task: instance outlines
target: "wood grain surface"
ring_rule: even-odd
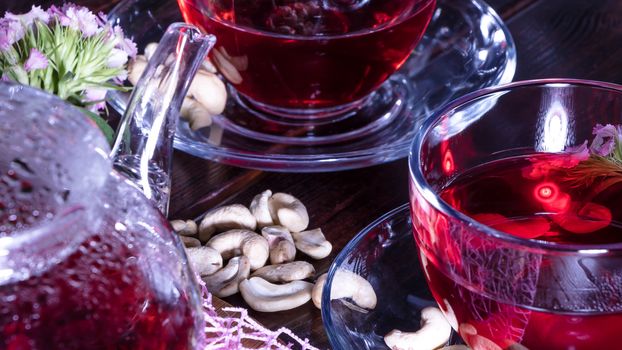
[[[405,159],[369,168],[342,172],[309,174],[284,174],[228,167],[176,151],[174,162],[170,219],[195,218],[214,206],[230,203],[248,204],[254,195],[266,189],[290,193],[300,198],[309,210],[311,226],[322,228],[334,247],[333,253],[326,259],[313,262],[318,274],[325,272],[336,255],[357,232],[382,214],[406,202],[408,197],[407,176],[407,164]],[[516,80],[550,77],[569,77],[622,82],[622,44],[622,3],[618,0],[489,0],[508,25],[517,45],[518,57]],[[310,302],[298,309],[270,314],[251,312],[252,316],[272,330],[286,325],[301,337],[309,338],[314,345],[320,348],[330,348],[323,326],[320,313]],[[0,10],[10,9],[16,12],[30,7],[30,0],[2,0]],[[89,0],[80,2],[99,9],[109,8],[113,3],[106,0]],[[236,306],[246,306],[240,297],[230,297],[225,300]]]

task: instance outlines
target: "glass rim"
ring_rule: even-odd
[[[427,119],[421,127],[420,131],[416,133],[410,148],[408,159],[409,176],[425,201],[434,208],[444,214],[457,219],[461,222],[475,228],[478,233],[513,244],[521,245],[528,248],[551,252],[581,254],[593,256],[603,256],[611,255],[615,252],[622,252],[622,242],[596,245],[557,243],[522,238],[497,230],[479,222],[456,209],[440,198],[425,178],[421,168],[422,163],[419,157],[423,144],[433,128],[440,122],[442,117],[453,111],[465,106],[478,99],[504,91],[508,92],[518,88],[533,87],[556,87],[569,86],[595,88],[610,90],[622,95],[622,85],[613,83],[594,80],[567,78],[546,78],[538,79],[524,80],[482,89],[462,96],[450,102]]]
[[[282,34],[261,29],[257,29],[243,25],[238,25],[229,21],[215,20],[217,22],[227,27],[235,28],[244,32],[254,34],[260,34],[271,37],[276,38],[292,40],[308,41],[321,40],[328,40],[350,38],[370,34],[393,27],[400,24],[422,10],[420,7],[419,10],[413,13],[396,23],[390,23],[387,27],[383,26],[369,30],[358,30],[352,33],[340,34],[333,34],[316,36],[314,35],[304,35]],[[437,2],[437,0],[419,0],[420,3],[426,5],[432,2]]]

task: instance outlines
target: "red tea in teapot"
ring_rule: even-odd
[[[85,241],[63,261],[21,281],[0,286],[0,349],[42,349],[46,348],[75,349],[190,349],[194,328],[194,321],[187,295],[170,288],[170,281],[159,281],[169,274],[165,271],[158,271],[153,263],[149,272],[140,266],[144,258],[125,241],[111,239],[110,235],[97,235]]]
[[[66,201],[67,192],[54,193],[54,189],[37,181],[31,182],[28,178],[35,178],[35,172],[25,163],[13,161],[7,175],[0,177],[0,197],[3,201],[0,216],[0,251],[8,255],[9,259],[0,258],[0,349],[190,349],[195,347],[202,330],[200,326],[202,314],[192,285],[187,285],[188,271],[172,238],[151,204],[119,177],[112,176],[102,191],[97,201],[92,208],[58,204]]]

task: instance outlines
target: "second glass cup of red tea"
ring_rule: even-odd
[[[435,0],[204,0],[177,0],[185,20],[217,36],[217,44],[211,55],[211,59],[228,81],[250,106],[273,115],[310,118],[335,115],[357,107],[404,63],[426,29],[435,7]]]
[[[553,79],[521,82],[481,91],[462,97],[440,111],[424,127],[415,139],[410,157],[411,207],[415,239],[418,244],[421,262],[432,293],[453,327],[472,349],[588,350],[618,347],[622,322],[622,211],[619,205],[622,193],[622,86],[598,82]]]

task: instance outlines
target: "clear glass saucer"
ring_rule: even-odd
[[[240,101],[231,95],[223,114],[215,117],[213,125],[193,132],[184,121],[179,123],[175,139],[175,148],[199,157],[235,166],[282,172],[319,172],[343,170],[364,167],[387,162],[407,156],[411,140],[425,118],[449,101],[471,91],[512,81],[516,67],[516,52],[514,43],[508,29],[493,9],[481,0],[438,0],[437,8],[426,33],[404,66],[385,83],[382,88],[398,91],[394,107],[401,109],[400,117],[387,120],[382,118],[353,130],[340,131],[336,142],[323,139],[284,137],[250,131],[238,122],[241,111]],[[148,42],[157,42],[169,23],[182,20],[175,0],[125,0],[118,4],[109,15],[110,20],[119,25],[143,48]],[[111,107],[120,112],[124,111],[128,95],[114,91],[111,95]]]
[[[384,336],[394,329],[413,332],[420,328],[420,311],[427,306],[437,306],[427,286],[426,280],[417,255],[417,247],[413,236],[408,203],[404,204],[373,222],[354,237],[337,256],[330,267],[323,292],[322,307],[322,317],[324,326],[333,349],[388,349],[384,342]],[[377,297],[377,304],[375,309],[368,311],[355,307],[348,299],[336,299],[331,301],[329,297],[336,269],[343,269],[359,274],[372,284]],[[453,332],[447,345],[463,344],[459,336]]]

